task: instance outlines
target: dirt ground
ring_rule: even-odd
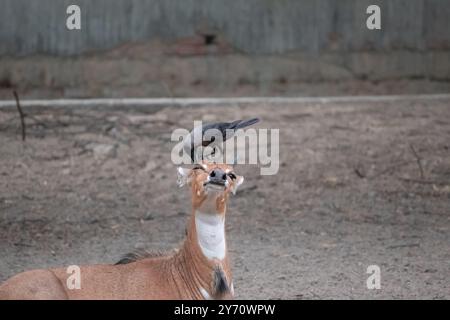
[[[0,281],[27,269],[74,264],[113,263],[123,254],[137,248],[167,249],[175,247],[183,240],[185,224],[190,210],[188,190],[179,190],[176,184],[176,166],[170,162],[170,152],[174,145],[170,140],[172,131],[178,127],[191,128],[194,120],[222,121],[259,116],[262,120],[258,128],[280,128],[280,170],[276,176],[260,176],[258,166],[241,165],[236,167],[236,172],[245,176],[246,181],[237,195],[230,200],[227,218],[227,237],[232,259],[236,297],[240,299],[407,299],[450,299],[450,99],[385,102],[307,103],[283,105],[251,105],[172,107],[130,107],[117,109],[57,108],[27,108],[27,141],[21,142],[19,116],[14,108],[0,108]],[[368,290],[366,285],[368,265],[378,265],[381,270],[381,290]]]

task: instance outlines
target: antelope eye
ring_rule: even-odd
[[[194,166],[192,170],[196,170],[201,169],[199,170],[207,171],[201,166],[195,166],[195,168]]]
[[[233,173],[228,173],[228,176],[233,180],[237,179],[236,178],[236,175]]]

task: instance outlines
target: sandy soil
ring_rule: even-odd
[[[237,299],[319,299],[450,298],[450,100],[418,101],[401,102],[345,103],[210,107],[201,106],[182,108],[167,107],[107,109],[61,109],[39,108],[27,109],[28,134],[25,144],[20,139],[19,119],[15,109],[0,109],[0,281],[27,269],[74,264],[113,263],[123,254],[137,248],[167,249],[175,247],[182,241],[189,208],[188,191],[176,188],[176,167],[170,161],[171,131],[179,127],[191,127],[194,119],[228,120],[258,116],[262,119],[260,128],[280,128],[280,172],[273,176],[260,176],[256,166],[239,166],[235,169],[247,179],[240,192],[231,200],[227,220],[227,234],[233,262],[234,280]],[[366,268],[373,263],[381,267],[381,290],[368,290]],[[423,175],[418,164],[419,157]]]

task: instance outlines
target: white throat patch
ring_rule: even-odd
[[[226,246],[224,228],[224,217],[217,214],[208,214],[200,212],[196,212],[195,217],[195,222],[198,240],[198,242],[203,254],[209,259],[217,259],[221,260],[225,258]]]
[[[206,290],[202,287],[200,287],[200,291],[202,295],[205,300],[213,300],[212,298]]]

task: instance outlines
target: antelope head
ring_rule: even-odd
[[[189,185],[191,188],[193,209],[208,212],[225,213],[227,200],[230,193],[235,194],[238,188],[244,181],[244,177],[236,175],[232,166],[225,164],[219,164],[203,161],[190,169],[178,167],[178,186]]]

